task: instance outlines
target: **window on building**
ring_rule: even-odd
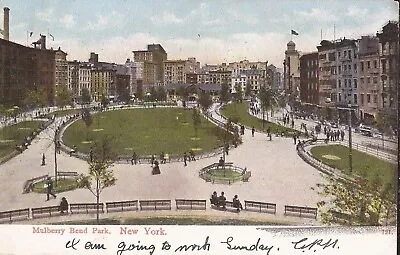
[[[386,60],[381,60],[382,62],[382,72],[385,73],[386,73]]]
[[[367,94],[367,103],[370,103],[371,101],[371,95],[369,94]]]
[[[364,78],[360,78],[360,83],[363,84],[364,84]]]
[[[354,102],[355,104],[359,103],[356,101],[358,100],[357,95],[358,94],[353,94]]]
[[[350,89],[351,87],[351,79],[348,79],[348,85]]]
[[[357,72],[357,64],[354,64],[354,71]]]
[[[360,94],[360,104],[363,105],[364,105],[364,94]]]
[[[338,100],[340,103],[341,99],[341,94],[339,92],[338,96]]]
[[[367,69],[370,69],[371,68],[370,63],[370,61],[367,61]]]
[[[378,83],[378,78],[377,77],[373,77],[373,83],[376,84]]]
[[[338,66],[338,73],[341,74],[341,66]]]
[[[341,88],[341,80],[339,78],[338,83],[338,88]]]
[[[370,84],[371,82],[371,78],[369,77],[367,77],[367,84]]]
[[[374,67],[375,69],[379,67],[378,66],[377,60],[374,60]]]
[[[353,80],[354,86],[354,88],[357,89],[357,79],[355,79]]]
[[[351,55],[351,50],[348,50],[348,55],[351,60],[352,53]]]
[[[340,50],[338,53],[338,58],[340,58],[341,54]]]
[[[374,95],[373,100],[373,101],[376,105],[378,98],[378,96],[376,95]]]
[[[344,58],[348,57],[347,56],[347,52],[346,51],[342,52],[344,53]]]
[[[347,70],[347,66],[345,64],[343,67],[343,71],[346,72]]]
[[[344,86],[346,89],[347,85],[347,79],[344,79]]]
[[[351,65],[349,65],[348,68],[349,71],[351,71]]]
[[[360,62],[361,73],[362,72],[364,72],[364,62]]]

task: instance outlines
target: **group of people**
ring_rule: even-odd
[[[45,201],[49,201],[51,194],[54,198],[58,197],[54,194],[54,187],[53,182],[51,178],[52,177],[48,177],[45,185],[47,196],[47,200]],[[69,206],[67,199],[64,197],[62,197],[60,204],[60,211],[62,215],[64,212],[68,212],[68,204]]]
[[[344,130],[329,130],[325,132],[326,138],[326,140],[329,141],[339,141],[339,138],[342,141],[344,141],[345,134]]]
[[[289,113],[284,114],[284,112],[282,117],[284,126],[289,125],[290,123],[292,130],[294,127],[294,119],[292,118],[290,122],[290,118]]]
[[[193,151],[193,150],[188,151],[190,152],[184,152],[183,158],[184,164],[184,166],[187,166],[187,161],[196,161],[195,155]]]
[[[221,192],[220,196],[218,196],[216,191],[214,191],[211,196],[210,201],[212,206],[213,205],[219,207],[220,207],[225,210],[226,210],[226,198],[223,191]],[[242,205],[239,199],[238,200],[238,195],[235,195],[233,198],[232,202],[232,206],[237,209],[238,212],[243,209]]]

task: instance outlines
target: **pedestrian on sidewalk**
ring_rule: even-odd
[[[42,165],[43,167],[46,163],[45,162],[45,155],[43,152],[42,157],[41,167]]]
[[[294,143],[296,146],[296,143],[297,137],[295,133],[293,136]]]
[[[185,168],[187,165],[187,155],[185,151],[183,156],[184,164]]]
[[[255,129],[256,128],[252,127],[252,137],[254,137]]]
[[[291,125],[292,130],[294,127],[294,120],[292,118]]]
[[[151,164],[151,166],[152,168],[155,160],[155,158],[154,154],[152,154],[150,162]]]
[[[49,196],[52,195],[55,199],[56,197],[56,196],[53,191],[53,181],[52,181],[50,176],[49,178],[48,176],[46,185],[47,191],[47,200],[45,201],[49,201]]]

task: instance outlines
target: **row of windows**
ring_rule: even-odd
[[[364,105],[365,101],[364,103],[364,96],[365,96],[364,94],[360,94],[360,104],[363,105]],[[371,103],[371,94],[368,94],[366,95],[367,103]],[[373,95],[373,103],[375,103],[375,105],[378,101],[378,95]]]

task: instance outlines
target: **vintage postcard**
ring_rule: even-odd
[[[105,0],[91,1],[0,0],[0,218],[1,254],[177,254],[396,254],[398,171],[398,149],[399,25],[399,0],[363,1],[262,0],[242,1],[181,0],[147,1]]]

